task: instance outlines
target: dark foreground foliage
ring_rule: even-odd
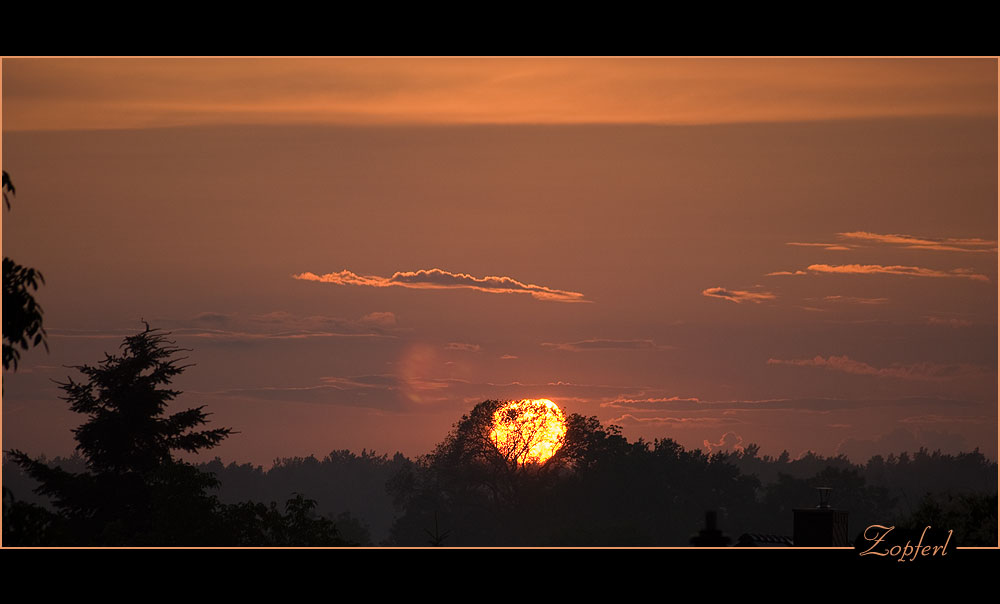
[[[849,532],[853,537],[872,524],[951,529],[957,546],[997,545],[997,466],[977,451],[952,455],[922,449],[916,453],[874,457],[865,464],[810,453],[798,458],[761,456],[755,444],[738,451],[709,453],[686,449],[671,439],[629,442],[615,426],[603,426],[596,418],[570,414],[563,448],[543,464],[521,464],[502,455],[487,436],[500,401],[485,401],[470,410],[431,454],[416,459],[336,450],[321,460],[312,456],[277,460],[272,468],[215,461],[195,467],[176,458],[175,452],[210,449],[231,433],[228,429],[205,429],[206,415],[201,407],[167,414],[167,405],[179,393],[164,387],[185,368],[165,334],[147,328],[97,366],[78,367],[86,379],[62,384],[71,408],[89,418],[77,431],[77,456],[66,460],[33,459],[19,451],[10,451],[4,468],[3,545],[308,546],[379,545],[419,546],[685,546],[704,524],[706,511],[716,510],[719,528],[734,542],[744,533],[791,536],[793,510],[817,505],[817,487],[833,487],[832,506],[849,511]]]
[[[996,545],[996,466],[977,451],[956,456],[921,451],[916,454],[875,458],[863,467],[841,457],[827,459],[811,453],[799,459],[758,457],[755,444],[737,452],[706,453],[686,450],[671,439],[629,443],[615,426],[604,427],[595,419],[571,414],[564,447],[543,465],[521,466],[505,462],[485,437],[489,419],[500,403],[488,400],[471,410],[434,452],[406,465],[387,485],[400,511],[391,531],[390,542],[397,545],[520,546],[686,546],[703,525],[706,511],[717,510],[720,526],[734,541],[745,532],[792,536],[793,509],[817,506],[817,487],[833,488],[832,506],[849,511],[849,531],[852,535],[872,524],[934,522],[937,527],[955,527],[958,545]],[[935,493],[960,488],[965,496],[927,499],[915,513],[909,503],[913,493]],[[917,474],[936,481],[913,482]]]
[[[3,319],[2,323],[3,343],[3,370],[11,369],[16,371],[22,351],[41,344],[47,349],[46,333],[43,324],[43,312],[35,297],[34,293],[44,281],[42,273],[36,269],[19,264],[10,258],[3,256]],[[8,211],[11,207],[10,196],[14,195],[15,189],[7,171],[2,171],[2,179],[3,201]]]
[[[39,484],[35,493],[50,498],[53,511],[16,499],[12,491],[4,490],[4,545],[127,546],[316,545],[347,545],[338,535],[333,521],[314,514],[315,501],[297,495],[286,502],[284,514],[273,504],[252,503],[224,505],[210,491],[220,484],[215,476],[174,457],[177,451],[194,452],[214,447],[231,433],[229,428],[201,429],[208,419],[201,406],[166,415],[168,405],[180,392],[164,387],[186,369],[178,350],[162,333],[147,326],[145,331],[125,339],[119,355],[107,355],[99,365],[75,367],[87,379],[60,384],[71,410],[88,418],[76,431],[77,451],[87,465],[84,472],[70,472],[16,450],[8,452],[12,461]]]

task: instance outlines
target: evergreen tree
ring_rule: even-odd
[[[86,415],[90,418],[75,431],[78,451],[86,461],[88,472],[76,474],[52,467],[17,450],[10,452],[11,458],[41,484],[37,493],[50,496],[62,522],[53,523],[49,539],[67,545],[181,545],[218,544],[224,537],[216,498],[205,491],[218,485],[215,477],[173,457],[176,451],[194,452],[216,446],[232,432],[227,428],[197,430],[208,421],[202,406],[166,415],[167,406],[180,392],[165,387],[187,367],[165,334],[146,325],[145,331],[125,339],[119,355],[108,355],[98,366],[75,366],[87,379],[79,382],[72,379],[60,384],[72,411]]]

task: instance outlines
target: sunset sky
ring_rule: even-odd
[[[342,449],[429,453],[461,416],[484,399],[549,398],[566,410],[620,425],[628,438],[672,438],[686,447],[714,450],[758,443],[765,454],[844,453],[854,460],[926,446],[953,452],[977,447],[997,459],[997,60],[991,59],[430,58],[16,59],[2,60],[2,163],[16,187],[12,210],[3,212],[3,254],[45,273],[40,292],[50,349],[25,352],[17,373],[3,373],[3,450],[69,455],[80,416],[69,412],[54,381],[77,375],[64,366],[97,362],[146,321],[171,332],[195,364],[176,381],[179,408],[205,404],[213,424],[240,431],[202,457],[257,463]]]

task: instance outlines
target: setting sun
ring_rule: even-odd
[[[564,417],[558,406],[549,399],[526,399],[507,403],[495,412],[490,438],[504,457],[520,465],[543,463],[553,456],[563,443],[567,429]]]

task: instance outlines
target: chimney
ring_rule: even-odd
[[[696,535],[691,537],[690,541],[691,545],[703,547],[721,547],[728,546],[730,542],[730,538],[717,529],[717,512],[714,510],[708,510],[705,515],[705,522],[706,526]]]
[[[818,487],[819,503],[815,508],[793,509],[793,542],[795,547],[848,547],[848,511],[830,508],[830,497],[833,489],[829,487]]]

